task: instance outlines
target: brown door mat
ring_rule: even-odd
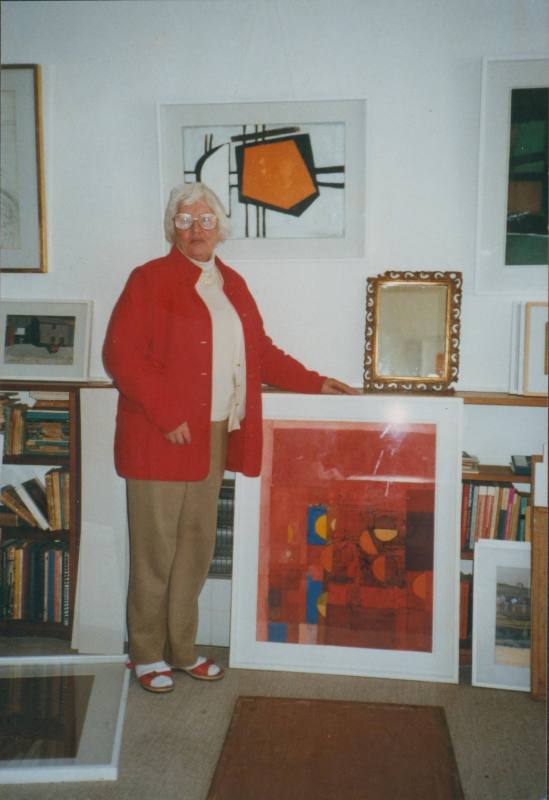
[[[463,800],[464,797],[443,707],[360,702],[259,697],[239,697],[236,702],[231,722],[213,778],[207,800]]]

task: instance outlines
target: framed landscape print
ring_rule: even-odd
[[[162,192],[165,207],[173,185],[198,181],[206,183],[220,198],[230,218],[231,234],[222,247],[224,254],[236,258],[298,258],[359,257],[363,255],[364,235],[365,100],[265,102],[196,104],[164,103],[158,106]]]
[[[461,400],[453,398],[422,399],[413,397],[268,395],[264,399],[264,452],[261,478],[236,477],[234,562],[230,652],[231,666],[456,682],[458,677],[459,546],[458,527],[461,468]]]
[[[472,683],[477,686],[526,691],[530,690],[531,632],[531,543],[482,539],[475,544],[474,563]]]
[[[92,303],[87,301],[0,300],[0,367],[3,378],[12,378],[56,380],[79,380],[87,377],[89,353]]]
[[[1,79],[0,194],[1,225],[0,230],[0,272],[43,272],[47,271],[46,248],[46,234],[42,136],[40,66],[35,64],[21,65],[1,65]]]

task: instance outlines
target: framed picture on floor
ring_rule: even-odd
[[[283,670],[458,682],[459,552],[458,522],[461,479],[461,400],[454,398],[282,395],[264,397],[264,448],[261,478],[236,477],[230,659],[231,667]]]
[[[530,575],[531,545],[527,542],[501,541],[482,539],[475,544],[474,564],[473,619],[472,684],[477,686],[526,691],[530,690],[531,628],[531,590]]]
[[[57,380],[80,380],[87,377],[89,353],[92,303],[88,301],[5,300],[0,302],[0,367],[3,377],[10,378]]]
[[[549,360],[548,302],[528,302],[525,307],[525,340],[524,363],[524,394],[543,396],[548,394]]]

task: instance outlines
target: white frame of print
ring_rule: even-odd
[[[421,423],[436,424],[436,442],[433,647],[430,653],[420,652],[256,641],[261,478],[236,477],[230,655],[230,667],[366,676],[454,683],[458,682],[459,578],[459,503],[461,476],[462,401],[458,398],[423,398],[380,395],[347,396],[269,395],[264,396],[264,419],[318,421],[320,425],[335,421]]]
[[[511,293],[515,295],[547,291],[547,265],[505,265],[505,250],[508,182],[511,90],[515,88],[532,88],[549,85],[549,59],[530,57],[508,59],[500,58],[483,58],[482,70],[479,174],[478,189],[475,286],[477,294],[489,294]]]
[[[229,239],[220,246],[220,254],[224,257],[237,259],[272,258],[333,258],[362,257],[364,253],[365,221],[365,99],[331,101],[297,101],[187,104],[174,102],[157,104],[160,155],[161,195],[164,210],[173,185],[184,183],[184,169],[181,130],[187,125],[195,127],[241,125],[247,123],[298,125],[326,123],[345,123],[344,153],[345,159],[344,236],[331,238],[275,238]]]
[[[0,366],[3,378],[10,379],[39,380],[83,380],[87,378],[89,359],[92,306],[92,301],[64,300],[59,301],[39,300],[6,300],[0,302]],[[6,358],[6,338],[7,318],[12,315],[31,316],[75,316],[75,332],[73,348],[74,359],[72,364],[51,363],[11,363]]]
[[[531,544],[526,542],[503,541],[483,539],[475,543],[474,560],[473,625],[472,660],[472,682],[473,686],[524,691],[530,691],[530,668],[495,663],[497,567],[517,567],[530,571],[531,563]]]
[[[19,241],[0,249],[0,272],[47,272],[47,260],[45,204],[41,96],[41,70],[38,64],[2,64],[1,73],[2,92],[7,91],[13,94],[13,119],[5,119],[9,107],[6,103],[2,127],[9,127],[14,135],[10,136],[8,131],[2,130],[2,162],[15,163],[17,168],[9,181],[5,174],[3,179],[2,194],[6,193],[6,213],[11,208],[18,218]]]
[[[524,380],[523,391],[524,395],[547,396],[548,392],[548,377],[547,368],[549,356],[548,351],[549,346],[548,335],[548,302],[528,302],[525,307],[525,341],[524,364]]]
[[[28,677],[45,677],[63,675],[81,676],[93,675],[94,679],[85,719],[76,756],[56,759],[19,759],[0,761],[0,785],[17,784],[86,781],[115,781],[118,776],[118,767],[130,675],[126,665],[127,656],[56,656],[19,659],[15,658],[0,658],[0,681]]]

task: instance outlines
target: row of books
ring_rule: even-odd
[[[232,567],[234,502],[234,481],[224,480],[221,487],[217,505],[217,524],[215,549],[209,570],[209,576],[230,576],[232,572]]]
[[[70,439],[70,415],[68,398],[50,399],[36,399],[33,405],[22,402],[19,395],[3,392],[0,404],[1,415],[0,420],[0,428],[4,433],[4,455],[68,455]]]
[[[44,482],[37,476],[18,483],[6,484],[0,488],[0,526],[15,526],[26,525],[40,528],[44,530],[68,530],[70,526],[70,473],[66,468],[53,467],[44,474]]]
[[[483,483],[464,480],[462,489],[461,540],[461,550],[473,550],[475,542],[482,538],[503,540],[524,541],[529,540],[529,495],[518,490],[512,484],[494,483]]]
[[[34,623],[41,622],[69,624],[70,593],[70,558],[67,543],[58,542],[44,542],[25,540],[9,539],[2,543],[0,551],[0,612],[3,620],[16,620]]]

